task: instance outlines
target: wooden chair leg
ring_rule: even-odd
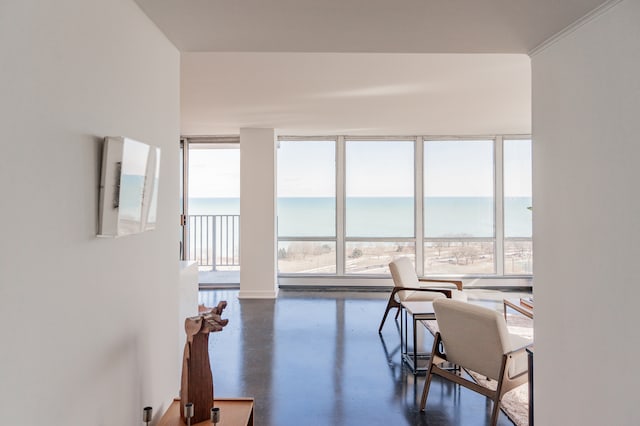
[[[384,324],[386,320],[386,318],[391,307],[387,306],[387,307],[384,314],[378,330],[379,334],[380,334]]]
[[[500,399],[496,398],[493,402],[493,406],[491,419],[490,424],[492,426],[496,426],[500,410]]]
[[[490,425],[495,426],[497,422],[500,410],[500,405],[502,397],[509,388],[504,389],[505,383],[507,380],[511,357],[507,355],[503,355],[502,359],[500,375],[501,379],[498,381],[496,389],[494,398],[490,398],[493,400],[493,404],[492,415]]]
[[[430,387],[430,384],[433,374],[434,363],[433,362],[436,355],[438,355],[438,348],[440,344],[441,340],[440,334],[436,333],[432,349],[431,355],[429,360],[425,382],[423,389],[420,406],[420,411],[424,411]]]
[[[427,373],[421,399],[420,407],[420,411],[424,411],[425,409],[427,399],[430,387],[430,383],[433,375],[432,374],[432,367],[430,363]]]
[[[387,306],[378,330],[379,334],[380,334],[389,312],[393,307],[395,307],[399,309],[399,303],[395,301],[393,293],[392,294],[389,299]],[[396,317],[397,319],[397,314]]]

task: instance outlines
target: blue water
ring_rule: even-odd
[[[354,197],[346,199],[346,236],[351,237],[412,237],[414,233],[414,203],[413,198],[401,197]]]
[[[489,197],[427,197],[425,201],[425,236],[433,238],[446,237],[494,237],[494,212],[493,199]],[[346,233],[348,237],[412,237],[414,233],[414,198],[402,197],[354,197],[346,199]],[[335,208],[335,198],[278,198],[278,232],[280,236],[301,237],[334,237],[336,232]],[[532,202],[530,197],[507,197],[504,204],[505,216],[505,236],[510,237],[531,237],[532,232],[531,219],[532,212],[528,208]],[[238,198],[190,198],[189,214],[240,214],[240,203]]]
[[[189,198],[189,215],[236,215],[240,214],[240,198]]]
[[[532,205],[532,197],[506,197],[504,201],[504,210],[505,214],[504,218],[505,226],[505,237],[532,237],[532,212],[530,209]]]

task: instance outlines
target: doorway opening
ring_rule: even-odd
[[[201,286],[239,285],[240,257],[240,158],[239,141],[220,138],[186,138],[181,141],[182,163],[182,214],[181,219],[182,231],[181,255],[183,260],[197,261],[199,270],[199,282]]]

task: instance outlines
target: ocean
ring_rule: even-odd
[[[425,237],[437,238],[494,237],[494,212],[493,199],[489,197],[426,197],[425,202]],[[412,237],[414,233],[414,200],[409,197],[351,197],[346,199],[346,233],[348,237]],[[289,198],[278,198],[278,232],[280,236],[295,237],[335,237],[335,198],[307,198],[303,197]],[[532,237],[532,212],[528,209],[532,204],[531,197],[506,197],[504,203],[505,237]],[[189,215],[215,215],[240,214],[240,198],[189,198]]]

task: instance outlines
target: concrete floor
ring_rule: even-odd
[[[210,338],[210,353],[214,378],[215,395],[221,397],[250,396],[255,398],[255,414],[256,426],[301,426],[322,425],[343,426],[376,425],[454,425],[467,426],[488,424],[491,404],[486,398],[435,377],[429,395],[426,412],[421,413],[418,406],[425,376],[415,376],[401,364],[399,346],[399,327],[390,314],[381,335],[376,332],[389,294],[382,292],[304,291],[281,290],[277,300],[237,300],[238,290],[200,290],[200,302],[212,307],[220,300],[227,300],[228,306],[223,316],[230,319],[223,332],[213,333]],[[469,290],[470,300],[502,310],[502,292]],[[512,425],[511,421],[501,412],[498,425]],[[424,339],[424,346],[430,349],[432,342],[430,335]],[[507,297],[519,297],[520,293],[510,293]]]

